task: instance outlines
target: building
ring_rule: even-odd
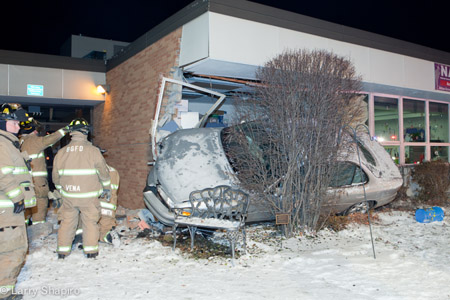
[[[72,57],[81,58],[99,59],[104,60],[110,59],[114,56],[119,55],[124,48],[130,44],[125,42],[96,38],[79,35],[71,35],[61,47],[60,52],[61,55]]]
[[[25,84],[43,85],[47,92],[47,84],[28,80],[0,87],[0,95],[7,95],[6,99],[35,103],[73,103],[92,109],[95,143],[108,151],[107,161],[119,170],[121,177],[120,200],[122,205],[131,208],[143,208],[142,193],[152,158],[150,129],[156,112],[162,77],[174,78],[228,95],[218,115],[220,121],[226,123],[233,116],[232,95],[249,89],[247,83],[255,80],[255,69],[287,48],[325,49],[350,58],[363,78],[363,92],[369,117],[367,123],[371,131],[400,165],[413,164],[439,157],[448,160],[449,147],[450,53],[441,51],[331,23],[242,0],[197,0],[145,34],[124,48],[101,67],[93,62],[74,70],[79,61],[74,58],[66,63],[35,66],[35,59],[22,62],[20,67],[42,68],[39,72],[56,72],[60,89],[56,94],[40,96],[26,95],[23,90]],[[205,114],[215,100],[211,95],[172,85],[165,97],[159,118],[160,126],[174,117],[184,118],[178,112],[183,110],[200,115]],[[19,67],[10,54],[0,52],[0,78],[6,78],[4,74]],[[67,90],[92,91],[96,85],[107,83],[111,91],[105,95],[92,93],[88,95],[71,94]],[[67,77],[74,72],[90,80],[67,81]],[[13,89],[14,85],[20,86],[20,94]],[[55,62],[63,58],[54,57]]]

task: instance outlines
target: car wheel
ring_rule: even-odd
[[[363,202],[357,203],[348,208],[344,213],[344,215],[348,215],[354,213],[367,213],[368,210],[373,207],[375,203],[373,201],[369,201],[367,202]]]

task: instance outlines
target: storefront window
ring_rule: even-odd
[[[391,141],[399,141],[399,129],[398,106],[398,99],[385,97],[375,96],[374,99],[374,111],[375,131],[375,135],[380,142]]]
[[[448,147],[438,146],[431,146],[431,160],[436,161],[436,160],[440,160],[448,162]]]
[[[425,161],[425,147],[417,146],[405,146],[405,163],[408,164],[419,164]]]
[[[404,142],[426,142],[425,129],[425,102],[416,100],[404,99],[403,102],[403,115],[404,137]]]
[[[399,146],[384,146],[385,149],[389,154],[393,161],[397,164],[399,164]]]
[[[434,161],[439,160],[450,162],[450,103],[438,102],[431,99],[417,99],[407,98],[396,95],[379,95],[373,94],[369,99],[370,130],[385,149],[396,164],[418,164],[428,161]]]
[[[437,103],[429,102],[429,112],[430,134],[430,143],[445,143],[449,142],[449,127],[448,104]],[[433,156],[433,150],[432,153]]]

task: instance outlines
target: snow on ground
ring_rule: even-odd
[[[423,299],[450,299],[450,256],[449,245],[450,237],[448,216],[443,221],[425,224],[416,222],[412,212],[393,211],[379,213],[380,220],[372,223],[376,255],[374,260],[369,225],[354,225],[337,233],[325,230],[319,232],[317,238],[299,237],[283,240],[279,237],[268,238],[274,232],[267,226],[261,225],[248,227],[248,253],[237,259],[234,268],[228,258],[218,257],[197,260],[184,256],[178,248],[175,252],[157,241],[142,239],[125,239],[119,248],[100,243],[100,256],[93,260],[84,257],[81,250],[76,249],[64,260],[58,260],[56,253],[56,234],[52,234],[46,238],[32,243],[25,265],[19,277],[17,292],[22,292],[25,299],[223,299]]]

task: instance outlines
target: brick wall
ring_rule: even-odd
[[[120,205],[131,209],[144,208],[143,193],[149,168],[146,163],[151,160],[151,142],[149,132],[156,107],[160,79],[161,75],[168,77],[172,67],[178,66],[179,53],[181,34],[181,27],[113,69],[106,73],[107,84],[111,86],[111,93],[107,95],[105,103],[94,108],[94,144],[108,150],[105,157],[108,163],[119,171],[120,179],[120,184],[118,200]]]

